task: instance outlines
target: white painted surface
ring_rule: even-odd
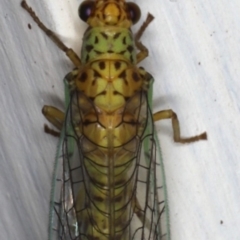
[[[150,57],[141,63],[155,78],[154,110],[158,110],[172,108],[178,115],[181,125],[182,135],[188,136],[197,134],[207,130],[209,141],[185,145],[173,143],[170,120],[157,124],[161,143],[167,179],[171,222],[172,240],[240,240],[240,158],[239,154],[240,128],[239,104],[240,100],[240,33],[239,29],[240,17],[240,2],[236,0],[200,1],[136,0],[142,11],[142,22],[149,11],[156,17],[141,40],[150,49]],[[40,30],[25,11],[21,9],[19,0],[1,0],[0,5],[0,108],[1,112],[0,125],[0,225],[1,239],[16,240],[42,240],[47,239],[48,212],[51,177],[57,139],[43,133],[43,125],[46,121],[41,113],[42,105],[47,104],[61,107],[63,99],[63,77],[72,69],[72,65],[64,55]],[[50,28],[59,34],[65,43],[73,48],[79,53],[83,31],[86,29],[86,25],[78,20],[77,13],[78,2],[74,0],[64,0],[38,1],[28,0],[41,19]],[[28,23],[33,27],[28,29]]]

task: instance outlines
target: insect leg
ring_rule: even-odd
[[[79,57],[77,55],[72,49],[67,47],[56,35],[56,34],[45,26],[40,20],[32,9],[26,2],[27,1],[22,1],[21,4],[22,7],[29,13],[32,18],[43,32],[58,46],[61,50],[65,52],[68,57],[73,63],[76,67],[79,67],[81,65],[81,61]]]
[[[154,18],[149,12],[145,21],[142,25],[138,31],[135,36],[135,43],[136,47],[141,51],[137,54],[137,63],[141,62],[144,59],[148,56],[148,50],[140,41],[140,39],[142,35],[147,27],[151,22]]]
[[[65,115],[63,112],[56,108],[52,106],[46,106],[46,105],[42,108],[42,112],[46,119],[52,124],[59,130],[61,130],[64,122],[65,116]],[[44,125],[44,130],[45,132],[54,136],[59,137],[60,135],[60,133],[50,128],[46,125]]]
[[[65,120],[65,116],[64,112],[52,106],[46,106],[46,105],[42,108],[42,112],[46,119],[59,130],[61,131],[63,125]],[[75,88],[74,87],[75,80],[78,75],[79,72],[78,69],[74,69],[74,70],[67,74],[64,79],[65,87],[65,99],[66,107],[68,107],[70,99],[70,91]],[[54,136],[59,137],[61,133],[50,128],[46,125],[44,125],[44,130],[45,132]]]
[[[175,112],[174,112],[170,109],[168,110],[164,110],[153,114],[153,120],[156,121],[166,119],[172,119],[173,137],[175,142],[184,143],[188,143],[197,141],[202,140],[206,140],[207,138],[207,133],[205,132],[195,136],[187,138],[182,138],[180,135],[180,128],[179,121]]]

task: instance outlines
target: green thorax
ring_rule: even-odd
[[[82,63],[84,64],[96,60],[100,60],[106,59],[110,60],[113,59],[124,60],[133,64],[136,64],[136,55],[134,43],[132,33],[130,29],[123,28],[111,26],[99,27],[89,28],[85,33],[83,39],[83,43],[81,55]]]

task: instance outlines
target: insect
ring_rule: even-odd
[[[140,240],[170,240],[169,216],[166,198],[166,186],[162,161],[154,128],[154,121],[171,118],[175,142],[186,143],[207,139],[206,133],[188,138],[181,138],[179,124],[177,116],[172,110],[165,110],[152,114],[151,106],[152,102],[152,87],[153,77],[143,68],[136,65],[148,56],[148,50],[140,41],[142,34],[153,19],[152,15],[148,14],[147,18],[135,36],[131,33],[130,27],[140,19],[140,9],[136,4],[122,0],[90,0],[82,2],[79,8],[79,17],[89,25],[84,35],[80,59],[73,50],[65,46],[57,36],[42,23],[25,1],[20,4],[29,13],[38,25],[68,57],[76,67],[65,77],[65,95],[66,108],[65,112],[51,106],[44,106],[42,111],[45,116],[61,133],[46,127],[45,131],[60,138],[55,164],[51,197],[49,239],[77,240],[128,240],[133,239]]]

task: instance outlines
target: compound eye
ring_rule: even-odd
[[[133,24],[137,23],[140,18],[141,14],[140,8],[136,4],[132,2],[128,2],[127,4],[128,8],[128,13],[129,11],[130,17],[131,19]]]
[[[93,1],[84,1],[84,3],[83,1],[79,7],[78,12],[79,16],[81,19],[82,20],[85,22],[87,22],[87,21],[93,10],[95,2]]]

